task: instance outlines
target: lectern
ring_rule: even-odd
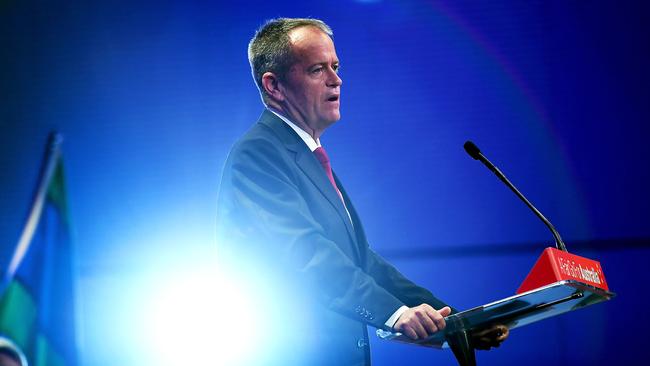
[[[614,297],[614,293],[574,280],[563,280],[551,284],[468,310],[449,315],[446,319],[446,326],[444,330],[436,333],[427,338],[414,341],[400,333],[377,330],[378,337],[385,340],[391,340],[425,347],[438,348],[451,348],[461,366],[471,366],[476,365],[475,353],[471,338],[472,333],[486,328],[494,324],[503,324],[513,329],[564,313],[572,311],[610,299]]]
[[[610,292],[599,262],[569,253],[557,230],[523,195],[505,176],[500,170],[485,157],[473,142],[467,141],[464,145],[465,150],[473,159],[481,161],[485,165],[503,182],[538,216],[551,231],[555,240],[556,248],[546,248],[533,267],[517,291],[516,295],[481,306],[453,314],[445,318],[446,326],[444,330],[435,333],[427,338],[415,341],[400,333],[377,330],[378,338],[436,348],[451,348],[461,366],[476,366],[475,352],[472,342],[472,335],[496,324],[502,324],[512,329],[564,313],[572,311],[613,298],[615,294]]]
[[[472,341],[472,335],[496,324],[503,324],[512,329],[613,298],[615,294],[610,292],[599,262],[569,253],[558,232],[543,214],[528,201],[494,164],[490,162],[473,142],[467,141],[464,145],[465,150],[473,159],[481,161],[487,167],[521,199],[542,221],[551,231],[555,240],[556,248],[546,248],[518,290],[516,295],[481,306],[453,314],[445,318],[446,326],[444,330],[435,333],[427,338],[415,341],[400,333],[377,330],[377,335],[382,339],[414,344],[421,346],[437,348],[451,348],[461,366],[476,366],[475,350]]]

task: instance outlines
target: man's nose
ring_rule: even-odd
[[[330,69],[329,72],[330,73],[328,81],[328,86],[337,87],[341,85],[342,85],[342,80],[336,71],[332,69]]]

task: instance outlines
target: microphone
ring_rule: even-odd
[[[545,224],[549,228],[553,235],[555,240],[556,248],[565,252],[567,252],[565,245],[556,229],[542,213],[526,199],[522,193],[510,182],[502,172],[483,155],[478,147],[472,141],[465,141],[464,148],[473,159],[481,161],[486,166],[520,198]]]

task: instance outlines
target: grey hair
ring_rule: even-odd
[[[268,96],[262,84],[262,77],[265,72],[273,72],[278,78],[282,79],[288,71],[293,63],[293,57],[289,35],[292,30],[302,27],[309,26],[315,27],[332,38],[333,32],[329,26],[319,19],[307,18],[276,18],[268,21],[256,31],[248,46],[248,58],[251,68],[252,74],[264,102]]]

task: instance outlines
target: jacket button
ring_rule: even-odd
[[[366,343],[365,339],[359,339],[357,343],[358,348],[362,348],[366,346],[367,345],[367,341]]]

